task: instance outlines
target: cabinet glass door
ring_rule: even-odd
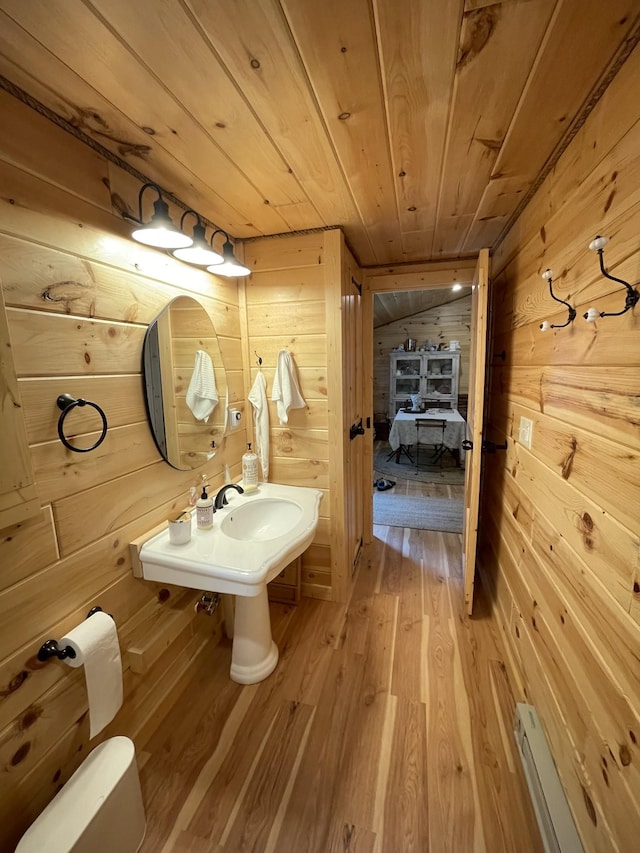
[[[420,393],[421,369],[421,356],[406,356],[395,359],[395,389],[396,395],[407,396]]]
[[[457,356],[452,356],[447,353],[428,354],[427,367],[425,372],[426,380],[426,397],[427,401],[453,406],[457,405],[457,389],[459,360]]]

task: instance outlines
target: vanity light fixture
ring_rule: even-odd
[[[239,261],[235,256],[232,244],[227,233],[221,229],[217,229],[212,236],[211,241],[213,245],[213,240],[218,233],[224,234],[225,240],[222,249],[222,254],[223,262],[217,265],[213,265],[207,268],[209,272],[229,277],[242,276],[250,275],[250,270]]]
[[[610,316],[621,316],[636,305],[640,299],[640,293],[626,281],[609,274],[604,266],[603,256],[604,248],[609,240],[607,237],[597,236],[589,245],[590,250],[597,252],[599,259],[600,268],[602,275],[611,280],[624,285],[626,289],[625,306],[620,312],[599,312],[596,308],[591,307],[582,315],[587,322],[594,322],[599,318]]]
[[[173,250],[172,254],[180,260],[192,264],[202,266],[222,264],[224,258],[210,246],[205,237],[205,227],[202,222],[199,214],[193,210],[188,210],[183,213],[180,222],[180,228],[182,228],[186,216],[192,213],[196,218],[196,223],[193,229],[193,240],[192,245],[184,248]]]
[[[576,317],[576,309],[572,307],[569,303],[557,297],[553,292],[552,284],[553,282],[553,274],[551,269],[547,269],[541,276],[544,280],[548,281],[550,294],[553,299],[566,307],[568,312],[568,316],[566,322],[562,324],[551,324],[546,320],[540,324],[540,330],[544,332],[550,329],[563,328],[571,324]]]
[[[191,246],[193,241],[190,237],[184,234],[175,226],[170,217],[168,205],[163,198],[160,188],[155,183],[147,182],[141,188],[139,194],[139,215],[137,219],[124,212],[123,217],[136,223],[139,227],[134,230],[131,235],[136,241],[156,248],[177,249]],[[142,218],[142,199],[144,192],[150,187],[159,195],[154,204],[154,212],[149,222],[145,224]]]

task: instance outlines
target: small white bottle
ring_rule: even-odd
[[[207,493],[208,485],[203,484],[201,497],[196,504],[196,516],[197,528],[201,530],[213,528],[213,514],[214,513],[213,500]]]
[[[242,482],[245,492],[250,492],[256,490],[258,485],[258,456],[251,449],[251,442],[247,446],[247,451],[242,457]]]

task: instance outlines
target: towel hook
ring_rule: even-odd
[[[263,361],[261,357],[258,355],[257,351],[254,350],[254,354],[256,355],[257,359],[257,363],[259,367],[262,366]]]

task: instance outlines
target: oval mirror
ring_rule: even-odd
[[[209,461],[222,446],[227,422],[226,412],[227,382],[220,349],[213,323],[203,306],[191,297],[181,296],[173,299],[149,326],[143,343],[143,367],[148,417],[155,442],[164,459],[176,469],[187,470],[199,467]]]

